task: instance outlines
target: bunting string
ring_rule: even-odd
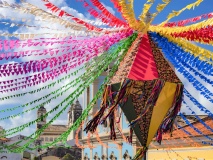
[[[185,101],[182,102],[185,104],[189,111],[190,109],[191,113],[192,114],[193,114],[197,120],[199,120],[200,123],[207,129],[212,132],[213,132],[213,129],[204,122],[200,117],[195,114],[195,112],[190,108],[192,107],[189,107]]]
[[[178,45],[179,46],[181,46],[186,52],[190,52],[192,54],[197,57],[199,57],[200,60],[208,61],[210,64],[213,58],[212,55],[213,55],[211,51],[208,50],[197,46],[191,43],[190,42],[183,39],[177,38],[175,39],[174,37],[167,35],[162,35],[165,37],[171,42],[172,42]]]
[[[156,34],[152,33],[154,34],[151,33],[152,37],[158,44],[158,46],[162,48],[162,52],[163,51],[165,56],[173,65],[180,73],[184,75],[184,76],[188,81],[192,83],[193,87],[195,87],[196,90],[200,91],[201,94],[212,103],[213,103],[213,99],[211,98],[213,95],[210,91],[195,78],[186,70],[182,66],[179,62],[172,58],[170,51],[168,48],[169,46],[169,42],[165,40],[167,39],[165,37],[164,40],[157,39],[157,37],[160,38],[160,36]]]
[[[176,61],[181,63],[181,65],[188,69],[190,71],[194,73],[196,75],[194,76],[199,76],[202,80],[212,85],[213,83],[209,78],[203,75],[197,71],[197,70],[201,71],[207,75],[212,75],[213,70],[212,65],[209,64],[201,61],[197,58],[199,57],[195,57],[191,54],[187,52],[186,52],[180,47],[175,44],[170,43],[168,49],[169,50],[173,49],[172,50],[176,53],[172,54],[172,56]],[[197,69],[194,69],[195,68]]]
[[[13,128],[8,130],[2,131],[8,134],[7,135],[7,136],[10,135],[14,134],[15,133],[19,132],[28,126],[33,124],[34,123],[35,123],[41,120],[41,117],[37,118],[37,119],[26,124],[22,125],[18,127]],[[60,106],[64,105],[62,104],[66,102],[71,98],[69,97],[73,98],[73,95],[75,92],[74,93],[70,95],[62,101],[62,102],[52,109],[45,114],[44,113],[43,118],[45,118],[50,114],[55,111],[60,107],[58,106]],[[54,97],[48,100],[47,102],[50,102],[48,101],[54,99],[60,95],[62,94],[59,94]],[[11,133],[7,133],[8,132],[13,131],[14,129],[15,131]],[[62,91],[65,92],[66,92],[66,90]],[[95,71],[97,72],[97,68]],[[82,86],[82,85],[83,84],[79,85]],[[68,87],[67,91],[69,89]],[[46,103],[41,103],[44,104]],[[90,72],[89,74],[91,74]],[[78,91],[77,89],[76,91]],[[39,104],[38,106],[40,106]],[[103,66],[103,63],[102,64]],[[101,67],[101,64],[100,65]],[[20,130],[17,130],[18,129]]]
[[[122,11],[120,4],[119,6],[119,2],[116,0],[110,0],[114,5],[114,6],[121,14],[121,9]]]
[[[40,98],[33,101],[29,102],[26,104],[22,105],[12,108],[8,108],[5,110],[1,110],[0,112],[12,111],[14,110],[23,107],[21,108],[28,107],[30,103],[31,106],[31,104],[36,103],[43,99],[43,100],[48,98],[48,97],[57,93],[60,91],[63,91],[61,92],[55,96],[40,104],[34,107],[17,114],[8,116],[6,117],[1,118],[0,120],[4,120],[9,118],[13,118],[19,116],[20,116],[20,115],[33,110],[38,108],[42,105],[44,105],[51,102],[52,100],[57,98],[58,96],[62,96],[62,94],[66,92],[71,88],[76,86],[81,81],[85,78],[89,78],[93,74],[96,72],[92,72],[92,74],[89,74],[85,73],[78,77],[77,79],[73,80],[67,84],[54,91],[51,92],[51,93],[44,96]],[[91,66],[91,69],[97,66],[97,62],[95,63]],[[62,80],[58,80],[57,83],[60,83],[61,81]],[[55,86],[56,82],[53,82],[54,86]],[[107,56],[103,57],[104,58]]]
[[[202,144],[206,145],[210,146],[208,145],[213,146],[213,144],[209,142],[204,141],[197,137],[195,137],[197,140],[201,141]],[[183,129],[183,133],[184,132],[188,135],[194,137],[191,133],[185,129],[179,126],[178,126],[182,131]]]
[[[18,76],[19,73],[23,74],[24,73],[30,73],[32,69],[33,72],[41,71],[43,70],[49,66],[51,68],[59,64],[59,65],[64,62],[70,62],[71,59],[78,58],[76,63],[84,63],[91,59],[92,58],[98,55],[103,49],[106,50],[112,45],[118,41],[119,41],[119,38],[117,37],[112,37],[111,36],[110,41],[101,41],[101,39],[97,39],[99,40],[93,42],[91,45],[87,45],[84,50],[80,49],[78,51],[71,53],[64,54],[58,57],[49,58],[45,59],[38,60],[27,62],[16,63],[3,65],[3,70],[2,71],[4,76],[8,76],[11,74],[12,70],[13,67],[15,72]],[[86,58],[82,60],[83,56],[87,56],[86,57]],[[90,54],[91,52],[95,52],[94,54]],[[2,66],[2,65],[0,65],[0,69]],[[17,69],[16,68],[15,70],[16,66],[18,66]],[[102,46],[104,43],[104,49],[103,46]],[[127,34],[125,35],[127,36],[129,35]],[[124,37],[121,38],[125,38],[125,36]],[[10,69],[5,69],[8,68]]]
[[[212,26],[208,26],[208,27],[188,31],[179,33],[173,33],[170,35],[176,38],[179,37],[184,38],[188,40],[198,42],[202,44],[207,44],[212,45],[213,43],[213,38],[212,31],[213,27]]]
[[[69,128],[64,134],[60,135],[63,136],[65,134],[66,134],[65,139],[67,139],[67,137],[72,129],[74,129],[78,127],[85,118],[86,117],[88,116],[89,110],[91,110],[92,106],[100,95],[101,95],[103,91],[104,85],[102,85],[101,90],[99,90],[95,97],[90,103],[88,108],[86,108],[80,117],[74,124],[74,125]],[[27,143],[21,148],[19,148],[16,150],[15,151],[19,152],[23,150],[27,146],[34,140],[41,134],[42,130],[39,130],[39,134],[35,136],[35,138],[31,140]],[[113,67],[111,72],[110,72],[109,76],[112,76],[115,71],[117,68],[120,61],[121,61],[125,54],[122,56],[120,56],[118,63],[118,64]],[[125,48],[130,46],[129,45],[131,44],[131,40],[134,40],[136,37],[135,33],[133,36],[128,39],[127,39],[126,43]],[[52,144],[48,144],[48,143],[43,146],[47,148],[47,147],[62,140],[62,137],[59,137],[59,138],[55,140]],[[113,58],[109,58],[112,60],[110,62],[108,58],[106,61],[106,67],[110,64],[109,63],[113,60]],[[99,74],[105,69],[104,67],[100,68],[99,69]],[[122,48],[118,48],[120,49],[118,51],[113,54],[119,54]],[[106,82],[109,80],[109,77],[107,77],[105,78]],[[46,125],[41,128],[44,129],[44,127],[50,125],[47,123]],[[114,58],[116,58],[118,56],[113,55],[115,56]],[[93,79],[95,79],[100,75],[97,75],[98,76]],[[87,81],[85,84],[87,84],[89,85]],[[87,87],[86,85],[85,89]],[[67,108],[65,107],[64,107],[65,109]],[[58,115],[60,113],[59,111]],[[84,88],[82,91],[83,92]],[[73,95],[72,93],[71,95]],[[70,103],[72,103],[71,101]],[[36,132],[38,132],[37,130]],[[82,118],[83,116],[83,119]]]
[[[94,17],[99,19],[105,24],[112,27],[120,27],[127,26],[127,24],[116,17],[112,14],[97,0],[90,0],[91,3],[96,7],[97,7],[102,14],[101,14],[90,6],[90,4],[85,1],[81,1],[79,0],[77,1],[85,3],[83,4],[84,6],[90,14],[90,15],[94,16]]]
[[[184,132],[182,132],[184,131],[180,129],[175,125],[174,124],[174,129],[181,132],[182,133],[178,134],[178,138],[179,137],[186,143],[193,147],[202,147],[200,144],[195,141]]]
[[[122,0],[118,1],[119,6],[121,7],[121,11],[122,15],[125,19],[129,25],[130,27],[131,28],[135,30],[138,30],[138,25],[136,24],[138,24],[135,18],[135,16],[133,8],[133,0],[128,0],[126,3],[126,0]]]
[[[25,6],[23,7],[17,4],[16,3],[14,8],[14,4],[10,4],[6,3],[4,5],[5,7],[9,7],[13,9],[22,13],[27,13],[31,14],[35,16],[38,16],[45,20],[51,20],[56,23],[58,23],[66,27],[67,28],[71,28],[72,30],[68,32],[60,33],[62,32],[56,33],[52,33],[28,34],[16,34],[4,33],[0,34],[0,36],[19,37],[22,39],[27,39],[32,38],[36,36],[48,34],[46,35],[54,35],[54,37],[64,37],[68,35],[76,35],[74,36],[81,35],[98,35],[102,33],[103,32],[98,32],[96,31],[92,32],[88,32],[84,26],[80,25],[76,25],[76,23],[74,23],[64,20],[45,11],[31,4],[24,2],[26,3],[21,3]],[[115,32],[124,30],[122,28],[120,29],[121,28],[113,30],[114,29],[108,30],[105,31],[107,32]],[[31,8],[29,11],[28,8]]]
[[[169,35],[173,33],[177,33],[184,32],[197,29],[203,28],[208,26],[212,26],[213,18],[209,18],[209,19],[199,22],[198,23],[187,26],[181,27],[162,27],[158,25],[157,26],[153,26],[153,25],[149,27],[149,31],[160,33],[165,35]]]
[[[88,30],[92,30],[98,32],[102,31],[103,29],[98,28],[92,25],[91,25],[88,23],[70,14],[63,10],[62,10],[56,6],[52,3],[47,0],[43,0],[43,2],[46,2],[45,5],[47,9],[54,13],[59,12],[58,16],[60,17],[67,16],[71,18],[71,19],[77,23],[85,26]]]
[[[167,20],[163,21],[160,25],[160,26],[164,26],[168,21],[174,17],[179,15],[180,14],[184,11],[188,9],[189,10],[193,8],[193,9],[197,6],[199,6],[202,1],[203,3],[203,0],[196,0],[196,2],[190,4],[178,11],[174,11],[167,16]]]
[[[213,114],[210,112],[212,111],[210,111],[197,101],[185,88],[184,91],[184,95],[188,97],[193,103],[193,104],[199,108],[200,110],[201,111],[205,113],[210,117],[213,118]]]
[[[118,27],[122,27],[122,26],[126,27],[128,26],[127,23],[126,23],[115,16],[110,12],[107,10],[107,8],[102,5],[99,0],[90,0],[94,6],[98,8],[100,10],[102,14],[106,16],[106,17],[110,19],[109,25],[113,26],[112,27],[116,26]]]
[[[157,12],[152,14],[151,15],[152,18],[151,19],[149,23],[149,25],[152,23],[155,18],[160,12],[164,10],[164,8],[172,1],[170,0],[161,0],[165,3],[162,3],[158,4],[156,8]]]
[[[110,35],[106,35],[98,37],[91,38],[83,37],[78,37],[78,39],[74,38],[76,37],[55,38],[48,38],[34,39],[22,40],[24,41],[18,40],[0,40],[0,50],[4,52],[7,51],[11,51],[7,54],[11,53],[9,54],[11,55],[5,56],[6,53],[1,53],[1,55],[3,54],[5,55],[0,57],[4,58],[8,58],[11,56],[17,56],[17,58],[27,56],[33,53],[29,53],[31,52],[36,52],[40,50],[25,50],[19,51],[12,53],[14,49],[18,49],[17,50],[21,48],[23,49],[26,47],[48,47],[48,49],[44,49],[44,54],[46,55],[48,51],[49,48],[49,50],[56,49],[51,47],[54,45],[60,45],[60,46],[56,48],[68,48],[72,47],[72,49],[81,48],[80,45],[83,45],[94,44],[94,41],[103,41],[105,42],[114,40],[112,39],[117,39],[121,38],[122,39],[132,34],[132,31],[129,31],[124,33],[125,32]],[[50,55],[53,55],[53,53],[50,53]],[[41,55],[41,54],[42,53],[38,54]]]
[[[132,144],[133,127],[130,131],[130,135],[126,137],[126,133],[122,133],[119,122],[123,113],[116,110],[116,105],[110,107],[106,104],[108,92],[106,85],[110,83],[121,65],[125,59],[130,67],[134,61],[134,57],[127,57],[128,53],[137,48],[144,34],[150,36],[162,52],[164,57],[171,65],[175,69],[195,88],[201,97],[213,104],[213,92],[205,84],[213,86],[212,76],[213,76],[213,55],[210,50],[200,47],[198,43],[206,45],[213,45],[212,31],[213,13],[209,13],[187,19],[171,22],[169,21],[187,10],[191,10],[198,7],[205,0],[195,0],[179,10],[173,10],[161,24],[152,25],[153,21],[164,8],[170,4],[171,0],[164,0],[156,4],[155,0],[148,0],[142,4],[143,8],[137,20],[135,17],[134,0],[111,0],[114,6],[121,14],[122,18],[116,17],[107,6],[99,0],[77,0],[95,20],[91,20],[85,16],[77,15],[68,8],[60,7],[49,0],[42,0],[43,9],[24,0],[12,3],[0,0],[0,9],[12,12],[11,16],[0,14],[0,23],[3,27],[0,36],[0,75],[1,79],[0,84],[0,103],[9,103],[16,98],[25,98],[27,101],[20,105],[3,106],[0,110],[0,121],[21,118],[27,113],[34,112],[42,106],[51,104],[51,109],[41,116],[12,127],[4,126],[6,130],[0,130],[0,137],[10,137],[33,127],[44,118],[47,118],[47,123],[38,127],[33,133],[15,142],[1,144],[0,153],[21,153],[26,150],[42,150],[52,146],[56,146],[59,142],[70,148],[67,142],[68,137],[73,130],[77,130],[75,136],[77,145],[82,149],[95,147],[91,141],[94,140],[104,147],[109,148],[107,144],[103,143],[95,126],[103,122],[110,116],[111,139],[116,139],[117,131],[125,142]],[[176,158],[182,159],[184,158],[171,148],[180,148],[186,145],[194,147],[213,146],[213,138],[209,135],[213,130],[209,124],[213,116],[212,112],[204,106],[186,89],[180,87],[175,90],[184,94],[183,104],[196,119],[196,123],[192,123],[180,112],[180,116],[185,122],[183,127],[177,125],[172,135],[166,134],[163,143],[167,149],[165,154],[171,159],[170,153],[174,152]],[[47,128],[61,116],[85,91],[102,74],[108,70],[103,82],[80,116],[73,124],[68,126],[66,131],[50,142],[40,145],[35,143]],[[92,126],[93,135],[88,134],[86,145],[80,145],[78,141],[80,131],[86,118],[91,118],[91,111],[102,95],[104,97],[102,103],[109,108],[103,119],[95,117],[96,121],[90,121]],[[135,146],[139,149],[133,159],[142,158],[148,149],[148,145],[159,148],[152,143],[145,146]],[[187,104],[189,100],[202,112],[206,115],[205,119],[200,118],[193,109]],[[174,111],[174,107],[167,113],[172,115],[180,110],[181,102]],[[113,95],[117,102],[123,93]],[[115,148],[121,149],[121,145],[116,142],[112,141],[116,146]],[[125,82],[121,88],[130,85],[131,81]],[[149,107],[142,110],[142,114],[150,111]],[[147,70],[152,69],[154,63],[147,66]],[[156,11],[151,14],[151,8],[155,6]],[[129,70],[124,66],[123,71],[128,74]],[[129,124],[138,121],[139,116]],[[197,127],[199,123],[205,130]],[[152,93],[155,98],[158,93]],[[163,125],[164,130],[169,129]],[[28,100],[29,95],[33,98]],[[27,30],[25,34],[22,29]],[[150,102],[155,99],[151,98]],[[198,136],[202,136],[205,140]]]
[[[139,18],[140,22],[139,20],[139,25],[142,25],[139,27],[143,28],[146,24],[147,25],[146,19],[147,17],[148,12],[149,14],[149,10],[154,3],[155,0],[147,0],[147,1],[144,5],[143,10],[140,15]]]
[[[64,73],[66,73],[72,69],[78,66],[79,65],[81,65],[83,61],[82,62],[77,64],[77,63],[74,64],[69,66],[65,65],[63,65],[57,69],[49,70],[51,71],[46,72],[47,74],[42,77],[37,77],[33,79],[29,79],[26,81],[17,83],[17,85],[13,84],[8,86],[13,88],[6,89],[5,88],[7,87],[4,87],[6,86],[0,87],[5,89],[0,91],[0,92],[5,93],[15,91],[29,87],[37,85],[41,83],[44,83],[52,79],[52,80],[56,78],[60,75]],[[42,74],[41,74],[42,76],[44,75]],[[16,86],[16,87],[12,87],[14,86]]]
[[[108,61],[109,61],[109,58],[112,59],[110,57],[106,59],[107,63],[104,63],[104,64],[108,64],[109,63]],[[100,67],[100,68],[98,67],[99,71],[101,70],[101,72],[103,67]],[[70,97],[71,95],[73,96],[74,93],[69,96]],[[120,54],[120,51],[119,51]],[[87,82],[84,82],[87,83]],[[67,100],[67,97],[66,100]],[[110,61],[110,62],[112,62]],[[128,42],[128,41],[127,41]],[[121,48],[120,49],[121,49]],[[118,53],[117,54],[118,54]],[[114,55],[115,56],[115,55]],[[96,69],[97,69],[97,68]],[[101,68],[101,69],[100,68]],[[94,103],[94,102],[93,103]]]
[[[1,97],[0,100],[3,100],[1,101],[15,97],[19,97],[23,96],[27,94],[33,94],[48,88],[48,89],[55,86],[55,84],[59,83],[64,80],[70,79],[70,77],[74,76],[73,75],[75,76],[79,71],[80,70],[84,68],[84,67],[81,68],[71,73],[66,76],[61,78],[56,81],[51,83],[46,86],[43,86],[43,87],[32,91],[21,93],[14,95],[7,96],[5,97]],[[95,64],[102,61],[105,58],[106,54],[103,54],[97,58],[96,59],[96,63],[92,64],[94,63],[91,63],[92,65],[88,65],[85,67],[89,68],[93,67],[93,66],[98,64]],[[85,73],[82,75],[86,76],[86,73]],[[39,76],[34,76],[37,77],[40,79]],[[75,80],[78,81],[78,78]],[[42,75],[43,77],[43,72]],[[21,77],[20,79],[22,79]]]
[[[194,125],[189,122],[185,116],[181,113],[178,114],[181,116],[181,117],[186,123],[188,125],[192,128],[194,129],[192,130],[195,130],[198,134],[202,135],[206,138],[212,141],[213,139],[207,135],[203,134],[198,128],[194,127]]]
[[[24,24],[17,23],[13,22],[5,22],[4,21],[0,22],[0,23],[11,28],[15,27],[20,28],[31,28],[40,29],[40,28],[54,31],[62,31],[59,29],[50,28],[46,26],[35,26]]]
[[[56,16],[49,13],[37,7],[36,6],[23,1],[21,1],[21,5],[17,4],[9,4],[4,2],[3,8],[4,6],[7,7],[14,9],[12,10],[18,11],[22,13],[28,13],[35,16],[38,16],[45,20],[52,21],[52,22],[60,24],[66,27],[69,27],[74,30],[80,30],[85,29],[85,27],[81,25],[78,25],[78,24],[67,21],[60,18],[60,19]]]
[[[166,27],[171,27],[180,26],[178,27],[183,26],[184,26],[188,24],[189,23],[194,23],[205,18],[208,19],[209,18],[213,18],[213,13],[211,12],[212,13],[202,14],[202,15],[187,19],[179,21],[173,22],[169,22],[164,25]]]
[[[183,51],[183,49],[179,47],[178,46],[173,44],[172,46],[177,50],[176,54],[173,54],[173,56],[178,58],[178,59],[182,64],[186,66],[190,66],[190,70],[191,69],[195,68],[197,71],[198,73],[198,71],[202,72],[207,76],[212,76],[213,74],[212,64],[210,64],[206,62],[199,59],[199,56],[195,57],[195,56],[188,52]],[[207,82],[209,82],[211,84],[210,80],[208,80],[205,78],[201,76],[200,77]],[[199,76],[199,74],[193,71],[196,75],[198,74]],[[172,44],[171,42],[170,44]],[[177,57],[176,55],[177,53]],[[179,59],[178,57],[179,55]]]

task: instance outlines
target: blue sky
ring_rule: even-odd
[[[205,0],[199,5],[201,6],[196,7],[195,10],[186,11],[177,17],[173,18],[172,21],[180,20],[196,16],[207,13],[212,12],[213,12],[212,5],[213,4],[212,0]],[[166,16],[173,10],[177,10],[181,9],[188,4],[195,2],[197,0],[172,0],[168,6],[160,13],[154,21],[153,24],[157,24],[161,22],[166,19]],[[66,0],[66,1],[69,6],[69,7],[73,8],[77,10],[85,15],[87,14],[86,10],[82,7],[82,3],[80,2],[76,2],[76,0]],[[134,3],[134,9],[136,17],[138,17],[142,11],[143,5],[146,1],[147,0],[135,0]],[[110,0],[100,0],[100,2],[102,2],[106,5],[110,7],[115,11],[115,15],[119,17],[121,17],[120,15],[114,7]],[[150,11],[153,13],[158,3],[162,3],[162,1],[160,0],[155,0],[155,4],[153,6]]]
[[[189,18],[197,16],[203,14],[213,12],[213,8],[212,7],[213,1],[211,0],[204,0],[200,5],[193,10],[183,12],[182,14],[175,18],[171,19],[171,21],[175,21]],[[162,22],[162,21],[166,20],[166,16],[173,10],[178,10],[190,3],[197,1],[195,0],[172,0],[172,2],[166,7],[164,11],[159,14],[155,19],[153,23],[153,24],[157,24]],[[95,19],[90,16],[89,15],[83,6],[81,2],[76,2],[76,0],[51,0],[51,1],[56,3],[61,7],[67,6],[71,8],[76,10],[78,13],[74,12],[77,14],[81,13],[87,18],[89,18],[95,20]],[[20,125],[21,123],[25,123],[36,118],[36,113],[34,112],[35,113],[30,113],[23,117],[20,117],[14,120],[3,121],[5,122],[0,121],[0,125],[2,125],[6,128],[9,128]],[[34,95],[33,97],[29,97],[29,96],[22,99],[17,98],[12,101],[8,101],[5,103],[0,102],[0,107],[3,108],[11,107],[20,105],[21,104],[25,103],[31,100],[39,97],[51,91],[52,90],[48,90],[40,94]],[[134,8],[136,17],[138,17],[140,14],[143,7],[144,2],[147,2],[144,0],[135,0],[134,4]],[[116,15],[116,16],[121,17],[121,16],[113,6],[113,5],[110,0],[101,0],[102,3],[108,7],[110,11]],[[0,24],[1,32],[8,31],[12,32],[16,31],[21,32],[29,32],[33,30],[31,30],[14,28],[4,27],[6,26]],[[66,124],[66,113],[64,113],[59,119],[56,123]],[[37,3],[34,5],[36,5],[41,8],[44,8],[43,3],[43,2],[38,3],[38,1],[31,0],[27,0],[28,2]],[[156,0],[156,2],[151,9],[151,13],[155,12],[156,5],[162,1],[160,0]],[[27,135],[28,134],[35,130],[31,128],[26,132],[22,133]],[[16,18],[17,18],[16,22],[19,22],[18,18],[23,16],[20,14],[15,14]],[[56,102],[47,106],[48,109],[50,109],[58,102]],[[34,22],[31,24],[40,26],[43,24],[37,24],[37,22]],[[204,46],[207,48],[211,50],[212,52],[212,46]],[[32,32],[38,32],[38,33],[43,30],[39,29]],[[1,14],[9,14],[9,12],[1,12]],[[32,19],[35,17],[28,15],[27,17]],[[0,19],[1,23],[2,22],[8,21],[6,20]],[[26,61],[30,59],[28,59],[21,59],[21,61]],[[16,112],[12,112],[13,114],[17,112],[20,112],[22,110],[17,110]],[[1,64],[5,63],[5,61],[0,61],[0,65]],[[0,117],[4,116],[8,114],[1,115],[0,113]],[[45,85],[52,82],[47,82],[49,83],[42,84]],[[1,37],[2,40],[6,37]],[[29,89],[33,91],[34,88]],[[24,90],[20,92],[24,92],[27,90]],[[49,24],[45,24],[49,26],[51,25]],[[55,28],[58,25],[54,25]],[[11,2],[15,0],[10,0]],[[42,85],[38,86],[41,87]],[[66,83],[68,82],[63,82]]]

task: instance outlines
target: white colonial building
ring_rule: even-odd
[[[3,160],[30,160],[37,156],[37,151],[35,150],[25,149],[25,151],[21,153],[10,153],[6,150],[8,149],[2,149],[0,155],[0,159]],[[27,141],[23,139],[27,138],[26,137],[22,135],[16,135],[16,136],[9,138],[0,138],[0,142],[1,146],[6,145],[10,145],[20,141],[21,139],[21,143],[16,144],[14,147],[14,148],[18,148],[24,145]],[[35,146],[36,145],[32,144],[28,147],[34,148]]]
[[[97,138],[96,134],[91,135],[89,143],[92,148],[86,148],[82,150],[82,160],[114,160],[128,160],[132,158],[136,153],[136,149],[137,142],[136,136],[133,133],[133,140],[132,145],[126,143],[120,135],[117,129],[117,132],[116,130],[117,137],[116,141],[112,141],[109,136],[110,134],[109,123],[107,122],[104,124],[99,126],[98,129],[98,133],[100,140]],[[91,84],[84,93],[83,100],[83,109],[85,109],[90,101],[91,101],[97,92],[103,81],[105,77],[104,74],[94,81],[92,85]],[[122,114],[120,122],[120,126],[122,131],[125,136],[129,136],[129,130],[128,123],[124,114]],[[94,115],[100,107],[101,100],[98,100],[96,104],[94,106],[86,122],[88,122],[88,120],[92,118],[92,115]],[[82,138],[81,142],[84,147],[88,147],[88,135],[84,132],[82,130]],[[101,143],[99,142],[101,139]]]

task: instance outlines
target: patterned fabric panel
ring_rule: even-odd
[[[161,81],[162,85],[164,85],[164,81],[157,79],[153,80],[147,81],[134,81],[134,83],[133,88],[131,93],[133,106],[137,114],[137,116],[141,116],[144,110],[147,110],[145,113],[137,123],[139,124],[141,131],[142,134],[140,138],[142,138],[143,144],[140,145],[145,146],[146,146],[148,135],[149,128],[152,115],[153,109],[155,105],[155,101],[154,100],[154,104],[149,104],[148,103],[148,101],[150,97],[153,92],[157,93],[158,92],[159,94],[162,88],[160,87],[157,89],[160,91],[156,91],[155,85],[157,81]],[[148,110],[147,109],[148,107]]]
[[[142,39],[143,38],[139,35],[137,39],[133,43],[131,47],[128,51],[126,55],[122,61],[121,62],[119,66],[117,71],[110,81],[111,84],[119,83],[126,78],[127,78],[128,74],[130,70],[135,57],[137,52],[137,50]]]
[[[145,109],[145,105],[147,100],[149,96],[152,91],[153,83],[153,81],[136,81],[131,94],[134,108],[137,114],[137,116],[140,116],[142,111]],[[140,140],[142,137],[143,144],[140,145],[145,146],[146,146],[146,143],[148,135],[149,125],[151,119],[152,113],[153,107],[150,108],[149,112],[142,117],[141,120],[138,121],[138,123],[140,127],[142,135],[141,134]]]
[[[160,79],[164,79],[167,82],[181,83],[180,79],[179,79],[174,71],[170,65],[164,57],[161,51],[157,46],[152,40],[149,35],[149,39],[152,50],[154,56],[155,62],[157,66],[158,74]]]

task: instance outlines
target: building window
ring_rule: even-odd
[[[45,141],[48,141],[48,137],[45,137]]]
[[[44,141],[44,138],[42,136],[41,141]]]
[[[53,139],[54,138],[50,137],[50,141],[53,141]]]

